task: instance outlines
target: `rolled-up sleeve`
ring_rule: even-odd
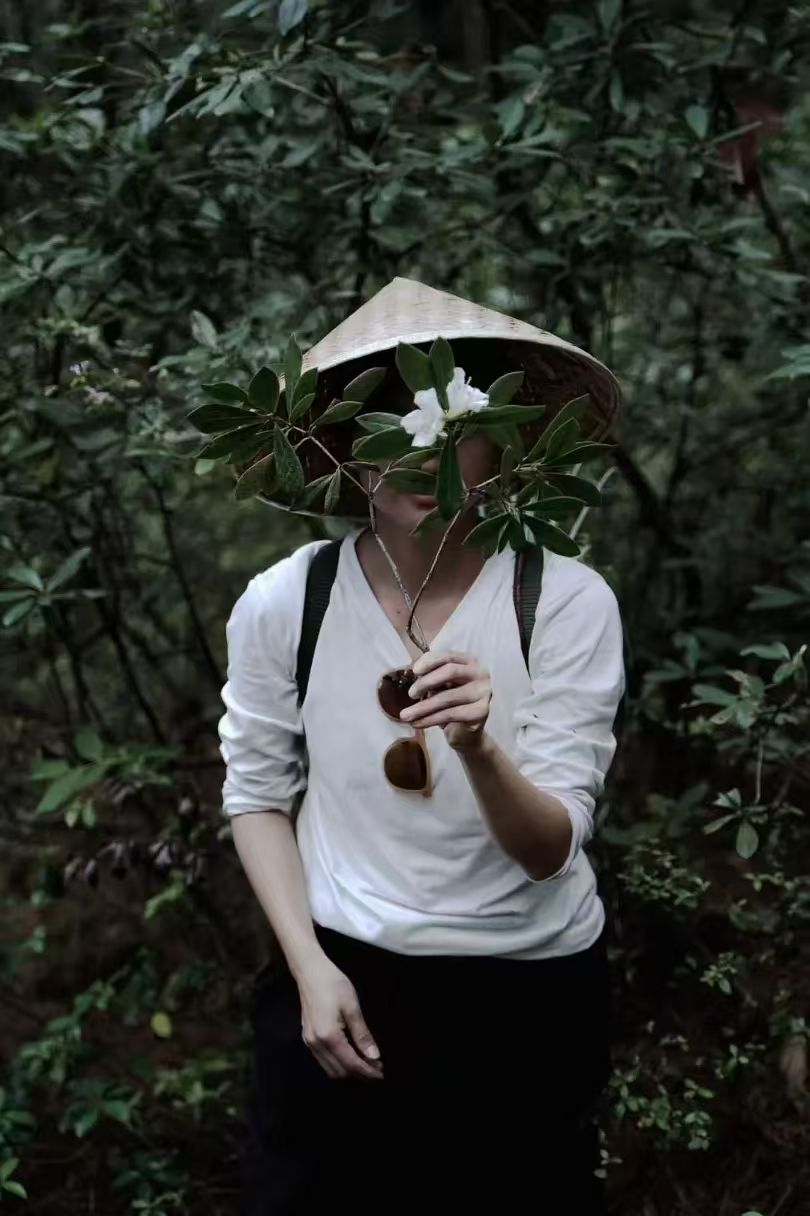
[[[232,610],[226,629],[228,656],[227,682],[221,692],[226,711],[219,721],[220,751],[227,768],[222,793],[222,811],[225,816],[272,810],[290,814],[306,784],[305,746],[294,669],[296,648],[296,615],[300,618],[299,598],[291,586],[289,557],[252,579]]]
[[[601,575],[587,567],[580,567],[578,575],[558,594],[540,598],[529,656],[531,691],[516,707],[517,765],[521,774],[539,789],[552,794],[565,806],[571,822],[572,836],[568,855],[559,870],[539,882],[547,882],[564,876],[593,833],[593,813],[617,746],[613,728],[625,684],[621,617],[616,597]]]

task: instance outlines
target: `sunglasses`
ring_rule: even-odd
[[[388,747],[384,755],[383,766],[386,777],[391,785],[400,790],[420,793],[425,797],[431,797],[432,789],[429,752],[426,745],[424,728],[414,727],[416,737],[397,740]],[[387,717],[404,726],[400,718],[400,710],[414,703],[408,691],[417,678],[411,668],[400,668],[386,673],[380,678],[377,688],[378,703]]]

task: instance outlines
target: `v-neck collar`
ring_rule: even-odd
[[[343,538],[343,550],[349,572],[357,588],[358,593],[373,618],[379,621],[379,628],[388,632],[395,641],[409,665],[414,661],[401,635],[387,615],[370,584],[357,554],[356,543],[362,533],[369,529],[361,528]],[[476,599],[482,586],[488,579],[502,554],[492,554],[487,558],[473,581],[441,627],[429,643],[430,650],[435,651],[440,647],[446,633],[467,611],[471,602]]]

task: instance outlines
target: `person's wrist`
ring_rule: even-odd
[[[456,739],[449,745],[464,758],[486,758],[491,755],[494,747],[494,742],[484,726],[478,732],[469,732],[463,737]]]
[[[308,986],[318,974],[323,972],[324,968],[333,966],[317,940],[313,939],[312,945],[297,953],[295,957],[288,960],[290,970],[295,981],[299,988]]]

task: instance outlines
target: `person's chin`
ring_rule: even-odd
[[[414,494],[402,494],[397,505],[396,514],[398,520],[402,526],[410,530],[431,511],[437,506],[436,499],[430,496]]]

